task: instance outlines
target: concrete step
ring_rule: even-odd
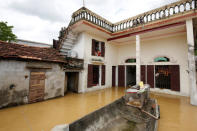
[[[66,56],[68,55],[68,52],[60,51],[60,54]]]
[[[71,31],[70,32],[69,30],[68,35],[73,36],[78,36],[78,33],[75,33]]]
[[[62,48],[61,47],[60,52],[67,52],[71,50],[72,49],[68,49]]]
[[[76,40],[68,38],[66,38],[65,41],[65,43],[75,44]]]
[[[65,41],[63,44],[64,47],[64,45],[67,46],[73,47],[74,45],[74,43],[70,43]]]
[[[74,46],[70,47],[72,46],[63,45],[62,48],[62,49],[71,50],[73,47]]]
[[[67,38],[76,39],[77,39],[77,35],[69,34],[68,33]]]

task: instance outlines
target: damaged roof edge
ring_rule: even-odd
[[[67,63],[67,61],[57,50],[53,48],[41,47],[36,47],[24,45],[17,44],[13,43],[9,43],[2,41],[0,41],[0,58],[3,59],[9,59],[32,60],[41,61],[50,62],[63,63]]]

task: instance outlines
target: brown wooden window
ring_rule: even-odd
[[[105,85],[105,72],[106,68],[105,70],[105,65],[102,65],[102,77],[101,84],[104,85]]]
[[[87,82],[88,88],[92,87],[92,82],[93,84],[92,80],[93,82],[93,65],[89,64],[88,67],[88,73]]]
[[[112,66],[112,86],[115,87],[116,85],[116,66]]]
[[[123,65],[119,65],[118,68],[118,86],[120,87],[124,87],[125,85],[125,66]]]
[[[91,84],[96,85],[100,84],[99,83],[99,66],[97,65],[93,65],[93,83]]]
[[[99,56],[104,57],[105,55],[105,43],[103,42],[92,39],[92,56]]]
[[[105,70],[105,65],[102,65],[101,67],[98,65],[93,65],[89,64],[88,67],[88,76],[87,80],[88,88],[93,87],[91,86],[105,85],[105,72],[106,68]],[[100,76],[101,74],[101,78]]]

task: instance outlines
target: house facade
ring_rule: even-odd
[[[0,108],[25,104],[38,102],[58,97],[64,96],[67,91],[68,86],[64,83],[69,83],[65,76],[66,70],[73,69],[80,69],[79,60],[77,59],[70,59],[62,57],[60,53],[56,50],[52,48],[44,47],[36,47],[19,44],[9,43],[0,41]],[[74,88],[74,85],[70,85],[70,88]],[[72,79],[76,80],[73,77]]]
[[[76,57],[84,60],[84,69],[78,72],[79,74],[78,92],[84,92],[116,86],[121,87],[125,87],[130,85],[134,85],[140,81],[151,85],[151,90],[153,91],[179,95],[190,96],[192,104],[197,104],[196,74],[195,71],[194,46],[194,42],[196,39],[196,20],[197,14],[196,9],[197,5],[196,0],[181,0],[181,1],[155,9],[125,20],[116,23],[112,23],[86,8],[84,7],[73,13],[71,21],[67,28],[63,28],[60,32],[59,40],[54,40],[53,48],[59,50],[62,55]]]

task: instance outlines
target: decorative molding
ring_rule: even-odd
[[[103,59],[99,58],[93,58],[90,60],[91,62],[92,63],[100,65],[103,65],[104,63]]]
[[[175,58],[171,56],[164,54],[166,55],[157,55],[151,58],[151,59],[148,63],[152,64],[153,63],[159,63],[154,61],[154,60],[159,57],[166,57],[170,59],[170,61],[168,62],[164,62],[165,63],[169,63],[169,62],[172,63],[178,63],[177,60],[173,59]],[[161,62],[160,61],[160,63],[161,63]]]

